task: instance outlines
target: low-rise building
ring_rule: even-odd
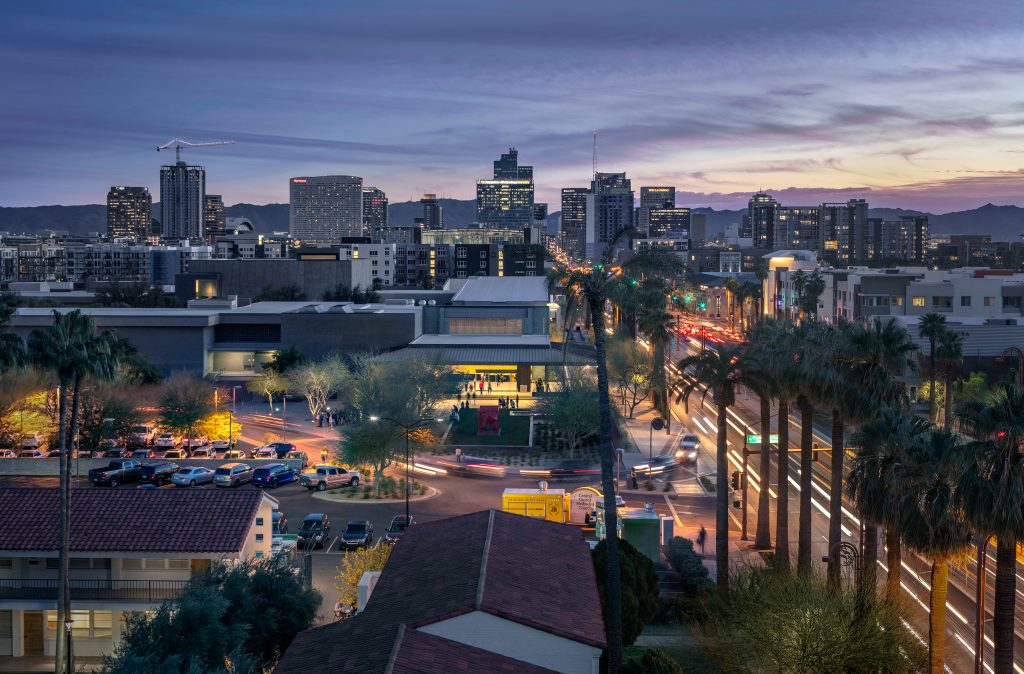
[[[215,562],[241,562],[271,555],[272,517],[278,501],[260,492],[244,490],[110,490],[76,489],[73,496],[70,537],[70,581],[74,650],[77,657],[110,654],[119,642],[125,614],[132,611],[150,611],[182,591],[191,578],[206,571]],[[0,497],[0,607],[0,657],[53,656],[57,626],[57,550],[59,518],[59,490],[50,488],[1,488]]]

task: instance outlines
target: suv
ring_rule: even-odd
[[[240,463],[228,463],[216,469],[213,482],[217,486],[237,487],[244,483],[251,482],[253,478],[253,470],[248,464]]]
[[[254,473],[253,482],[256,486],[276,487],[280,485],[292,482],[296,480],[296,471],[289,466],[282,464],[267,464],[257,468]]]
[[[368,548],[373,539],[373,528],[372,523],[366,520],[350,520],[346,529],[340,539],[340,545],[346,549]]]
[[[168,460],[175,459],[179,460],[188,458],[188,454],[186,450],[180,449],[168,449],[164,454],[163,458]]]
[[[412,516],[398,515],[393,517],[385,533],[383,540],[385,543],[394,544],[402,537],[410,525],[414,523],[414,519]]]
[[[195,449],[190,452],[190,458],[195,459],[216,459],[215,453],[212,449],[205,447],[201,447],[196,449]]]
[[[157,432],[153,426],[143,424],[131,427],[129,438],[129,445],[132,446],[144,447],[153,444],[156,438]]]
[[[699,437],[691,433],[686,433],[681,438],[679,444],[679,448],[676,453],[677,458],[686,463],[696,463],[700,447]]]
[[[314,471],[302,473],[300,477],[301,484],[309,490],[323,491],[329,488],[348,486],[357,487],[360,482],[359,474],[339,466],[323,465],[317,465]]]
[[[158,487],[170,483],[172,475],[180,469],[177,464],[170,462],[159,462],[157,463],[143,465],[139,470],[139,482],[144,484],[149,483],[154,484]]]
[[[305,469],[309,464],[309,459],[307,453],[303,451],[299,450],[292,450],[287,453],[285,457],[286,459],[299,460],[301,461],[301,468]]]
[[[137,459],[143,459],[154,458],[155,454],[153,450],[149,449],[137,449],[132,452],[130,458]]]
[[[298,544],[301,549],[316,548],[322,547],[328,542],[330,535],[330,524],[328,516],[323,513],[309,513],[303,521],[297,533]]]

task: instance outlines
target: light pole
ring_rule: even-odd
[[[411,487],[410,474],[410,447],[409,436],[410,432],[428,423],[440,422],[441,419],[430,417],[426,417],[418,419],[410,423],[406,423],[389,417],[370,415],[369,418],[372,421],[387,421],[396,425],[404,429],[405,443],[405,513],[406,523],[409,524],[410,508],[410,491]]]

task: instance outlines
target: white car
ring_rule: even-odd
[[[192,449],[204,446],[208,444],[208,439],[204,436],[193,436],[195,437],[183,438],[182,443],[182,447],[188,449]]]
[[[157,438],[154,445],[159,448],[171,449],[177,447],[180,442],[180,438],[170,433],[162,433]]]
[[[226,451],[231,449],[232,443],[227,440],[220,439],[210,441],[210,447],[215,451]]]
[[[16,458],[17,454],[12,450],[8,449],[0,450],[0,458]]]
[[[277,449],[267,446],[257,448],[253,451],[252,456],[253,459],[278,459]]]
[[[18,455],[19,458],[46,458],[46,454],[38,449],[28,449],[20,452]]]
[[[39,435],[34,433],[26,436],[22,439],[21,443],[21,447],[25,449],[36,449],[40,447],[41,443],[41,439]]]
[[[696,463],[700,447],[700,441],[698,435],[687,433],[681,437],[678,450],[676,452],[676,457],[680,460],[687,463]]]
[[[203,446],[193,450],[190,453],[190,458],[195,459],[213,459],[217,458],[214,451],[211,448]]]

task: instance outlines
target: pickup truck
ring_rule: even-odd
[[[107,467],[89,470],[89,479],[94,485],[116,487],[119,483],[134,482],[139,481],[140,461],[123,459],[121,460],[112,460]]]
[[[359,473],[337,466],[319,465],[312,471],[300,474],[300,483],[309,490],[323,491],[329,488],[333,488],[349,486],[358,486],[361,480]]]

